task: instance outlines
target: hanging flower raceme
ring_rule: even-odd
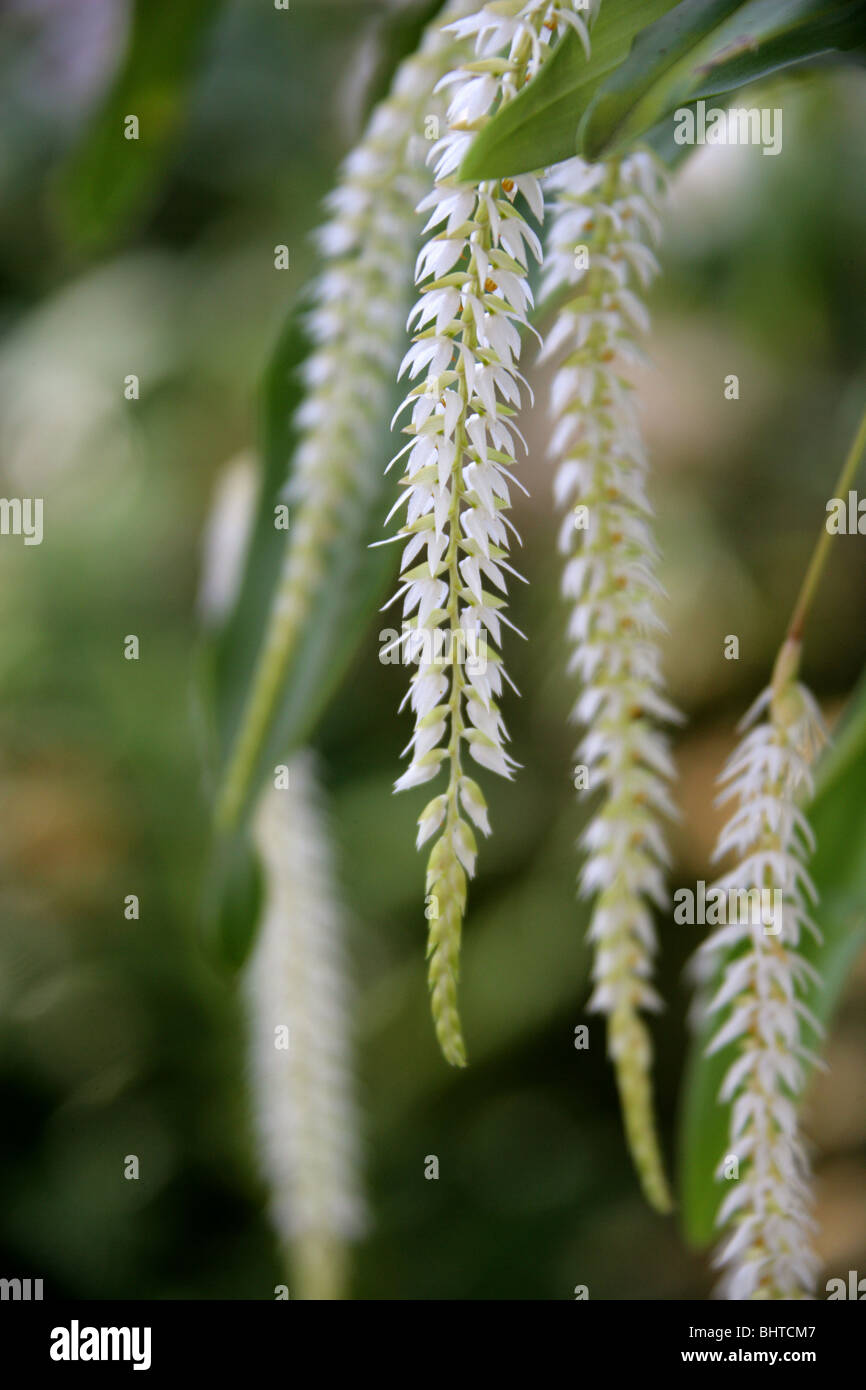
[[[674,813],[667,786],[674,772],[666,738],[657,725],[680,718],[665,696],[656,636],[663,627],[656,608],[661,589],[655,573],[657,555],[645,489],[647,462],[627,365],[639,356],[635,340],[648,326],[648,315],[636,291],[647,285],[658,267],[649,244],[657,238],[660,177],[651,155],[642,152],[595,166],[573,158],[554,169],[546,186],[555,194],[545,253],[543,292],[562,301],[543,352],[557,364],[552,384],[553,432],[550,451],[557,460],[556,503],[565,510],[559,545],[565,557],[562,588],[570,609],[567,637],[573,649],[568,669],[581,685],[573,717],[585,728],[574,785],[585,788],[597,806],[582,839],[587,854],[580,881],[582,893],[593,901],[589,936],[594,945],[593,992],[589,1007],[608,1015],[608,1050],[614,1064],[630,1146],[647,1198],[662,1211],[671,1205],[653,1119],[650,1036],[639,1012],[660,1003],[649,982],[656,943],[651,907],[666,905],[664,869],[669,861],[661,821]]]
[[[818,977],[799,951],[805,932],[818,933],[809,913],[817,898],[805,864],[815,842],[799,803],[812,795],[811,761],[823,735],[819,712],[809,691],[791,678],[760,697],[742,724],[748,731],[723,772],[721,802],[733,801],[736,809],[720,834],[715,856],[734,855],[733,867],[715,884],[738,906],[700,949],[703,965],[724,966],[722,982],[708,1009],[723,1018],[710,1046],[710,1053],[736,1042],[736,1052],[718,1098],[732,1106],[728,1147],[718,1172],[733,1183],[718,1212],[718,1224],[727,1230],[716,1262],[725,1270],[720,1291],[729,1300],[811,1298],[819,1265],[811,1246],[813,1228],[808,1160],[798,1131],[796,1101],[803,1084],[802,1060],[816,1061],[804,1041],[804,1031],[818,1037],[821,1028],[803,1002],[804,990]]]
[[[447,75],[442,85],[451,92],[447,134],[434,146],[435,188],[418,209],[429,214],[424,233],[432,233],[418,258],[416,279],[421,295],[409,319],[416,336],[400,371],[422,380],[410,390],[403,408],[411,411],[402,482],[406,519],[396,539],[405,541],[397,599],[402,601],[403,629],[398,641],[405,660],[416,663],[408,697],[415,716],[410,765],[396,785],[398,790],[426,782],[444,770],[448,785],[421,812],[418,847],[435,835],[426,878],[430,988],[436,1033],[447,1061],[458,1066],[466,1063],[456,999],[460,939],[467,887],[477,859],[474,827],[489,834],[487,807],[481,789],[465,770],[466,753],[479,765],[510,778],[515,764],[505,749],[506,732],[498,703],[506,678],[498,650],[504,616],[509,544],[509,510],[519,436],[514,417],[521,403],[518,359],[531,298],[526,276],[529,257],[540,257],[540,245],[516,201],[519,196],[538,219],[543,203],[537,178],[528,176],[470,185],[455,176],[472,139],[493,112],[512,97],[540,69],[553,39],[570,24],[586,38],[586,27],[574,4],[493,3],[451,26],[456,35],[475,38],[475,60]]]
[[[347,1248],[364,1229],[364,1207],[360,1191],[358,1125],[353,1093],[342,913],[336,894],[327,827],[323,820],[311,754],[302,752],[289,764],[289,788],[265,792],[256,815],[256,843],[262,859],[265,882],[263,920],[246,976],[251,1038],[251,1078],[263,1168],[271,1194],[271,1210],[276,1230],[290,1257],[293,1275],[292,1297],[333,1300],[343,1295]]]
[[[327,825],[321,809],[312,753],[304,752],[291,759],[288,788],[266,788],[255,815],[255,837],[264,883],[262,920],[245,978],[252,1090],[262,1169],[268,1184],[273,1224],[291,1262],[293,1297],[335,1299],[344,1293],[348,1249],[364,1228],[351,1031],[347,1015],[349,991],[343,939],[345,922],[336,887]],[[205,623],[218,629],[235,602],[253,522],[255,502],[255,465],[244,455],[225,467],[206,528],[198,607]]]
[[[330,217],[315,236],[324,267],[314,286],[305,325],[314,347],[301,368],[306,397],[294,417],[299,436],[289,492],[291,524],[279,583],[241,732],[221,800],[220,817],[229,825],[243,798],[251,768],[286,669],[322,584],[327,581],[331,546],[348,498],[372,487],[375,478],[368,465],[377,448],[401,352],[417,237],[416,204],[430,181],[426,166],[425,122],[444,114],[444,103],[433,96],[436,84],[452,67],[463,46],[450,31],[442,29],[442,16],[426,30],[419,49],[398,68],[389,96],[377,106],[359,144],[344,161],[337,186],[326,202]],[[445,18],[465,16],[473,0],[451,0]]]

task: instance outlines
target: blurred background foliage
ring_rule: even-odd
[[[315,265],[307,235],[379,78],[383,4],[296,0],[285,13],[260,0],[154,5],[168,38],[148,48],[125,0],[6,0],[0,33],[0,492],[45,498],[44,544],[0,543],[0,784],[5,832],[0,847],[0,1273],[40,1276],[52,1297],[270,1298],[283,1275],[264,1211],[245,1097],[245,1039],[236,986],[202,955],[197,923],[209,825],[193,687],[200,538],[222,466],[256,444],[258,385],[283,321]],[[589,1052],[573,1048],[586,997],[585,911],[574,902],[578,813],[570,784],[575,736],[569,727],[542,391],[530,424],[529,499],[516,508],[531,585],[514,593],[512,616],[532,641],[510,643],[507,660],[522,694],[506,710],[521,773],[513,786],[485,779],[494,830],[471,890],[462,989],[470,1071],[455,1075],[440,1061],[428,1016],[424,974],[423,865],[412,844],[424,790],[392,798],[390,788],[409,726],[395,715],[407,673],[378,661],[380,618],[372,623],[317,736],[339,854],[358,992],[358,1065],[373,1224],[356,1260],[354,1294],[369,1298],[570,1298],[579,1283],[595,1298],[703,1298],[711,1284],[706,1259],[642,1204],[624,1149],[601,1023],[591,1022]],[[718,824],[711,791],[741,714],[764,683],[852,427],[866,368],[866,83],[846,70],[763,87],[762,103],[784,106],[784,153],[768,159],[757,148],[702,150],[679,171],[665,223],[664,275],[653,295],[653,365],[641,378],[670,608],[666,664],[674,697],[689,717],[678,744],[683,818],[675,833],[674,887],[711,876],[708,856]],[[850,977],[826,1052],[831,1070],[810,1093],[805,1117],[816,1146],[822,1253],[830,1276],[866,1266],[866,961]],[[866,653],[866,558],[861,540],[840,539],[809,629],[805,674],[832,719],[854,686]],[[660,986],[669,1008],[657,1025],[659,1104],[671,1153],[689,1000],[681,970],[701,931],[661,920]],[[136,83],[163,139],[106,148],[94,124],[125,81]],[[290,246],[291,270],[274,270],[274,244]],[[122,659],[126,634],[140,636],[140,661]],[[123,1158],[139,1155],[141,1180],[123,1180]],[[140,375],[141,399],[124,400],[126,374]],[[440,1181],[423,1179],[425,1155],[440,1157]],[[723,659],[725,635],[740,636],[740,660]],[[124,920],[123,900],[140,895],[141,920]],[[740,400],[724,400],[727,374],[740,376]]]

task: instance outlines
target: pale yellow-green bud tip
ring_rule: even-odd
[[[612,1012],[609,1024],[609,1053],[614,1064],[628,1146],[647,1201],[662,1214],[672,1211],[673,1203],[666,1177],[654,1117],[651,1075],[651,1044],[647,1029],[637,1014],[628,1007]]]
[[[436,1034],[444,1057],[451,1065],[462,1067],[466,1065],[466,1056],[457,1004],[457,990],[462,922],[466,901],[466,874],[458,859],[453,836],[453,827],[448,827],[432,850],[428,864],[426,882],[426,914],[429,924],[427,955],[429,960],[428,979],[431,995],[431,1007]]]

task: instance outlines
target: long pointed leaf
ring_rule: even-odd
[[[135,0],[127,54],[104,103],[83,140],[60,171],[55,191],[55,211],[63,233],[70,243],[98,251],[122,234],[145,208],[167,162],[188,95],[191,76],[206,36],[223,7],[218,0]],[[132,114],[139,120],[138,139],[125,139],[124,122]]]

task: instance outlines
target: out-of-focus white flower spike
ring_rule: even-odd
[[[270,1208],[275,1229],[290,1258],[292,1298],[329,1300],[344,1297],[349,1247],[364,1230],[365,1213],[360,1184],[360,1149],[352,1067],[342,915],[337,896],[327,828],[320,808],[312,755],[302,752],[289,763],[289,787],[265,792],[256,814],[255,837],[264,872],[264,915],[245,979],[251,1034],[250,1070],[262,1166],[271,1193]]]
[[[568,668],[583,682],[572,716],[586,731],[578,750],[586,790],[598,807],[582,839],[587,856],[580,880],[583,895],[594,899],[589,934],[595,946],[591,1008],[608,1015],[608,1049],[615,1067],[629,1144],[647,1199],[662,1211],[671,1205],[653,1114],[650,1037],[639,1013],[659,1003],[648,985],[656,943],[648,904],[666,905],[663,871],[669,859],[661,824],[674,810],[667,786],[674,772],[666,737],[658,725],[679,721],[678,713],[665,696],[656,636],[665,629],[656,608],[663,590],[655,574],[657,551],[652,538],[646,487],[647,463],[628,366],[638,355],[635,337],[648,329],[648,315],[636,291],[650,281],[657,265],[646,239],[654,240],[659,224],[654,209],[664,184],[651,157],[640,152],[596,166],[575,158],[555,167],[545,183],[552,200],[541,294],[560,304],[542,356],[556,364],[551,387],[553,425],[551,451],[558,464],[554,490],[558,506],[567,508],[558,543],[566,558],[561,589],[571,606],[566,633],[574,648]]]

